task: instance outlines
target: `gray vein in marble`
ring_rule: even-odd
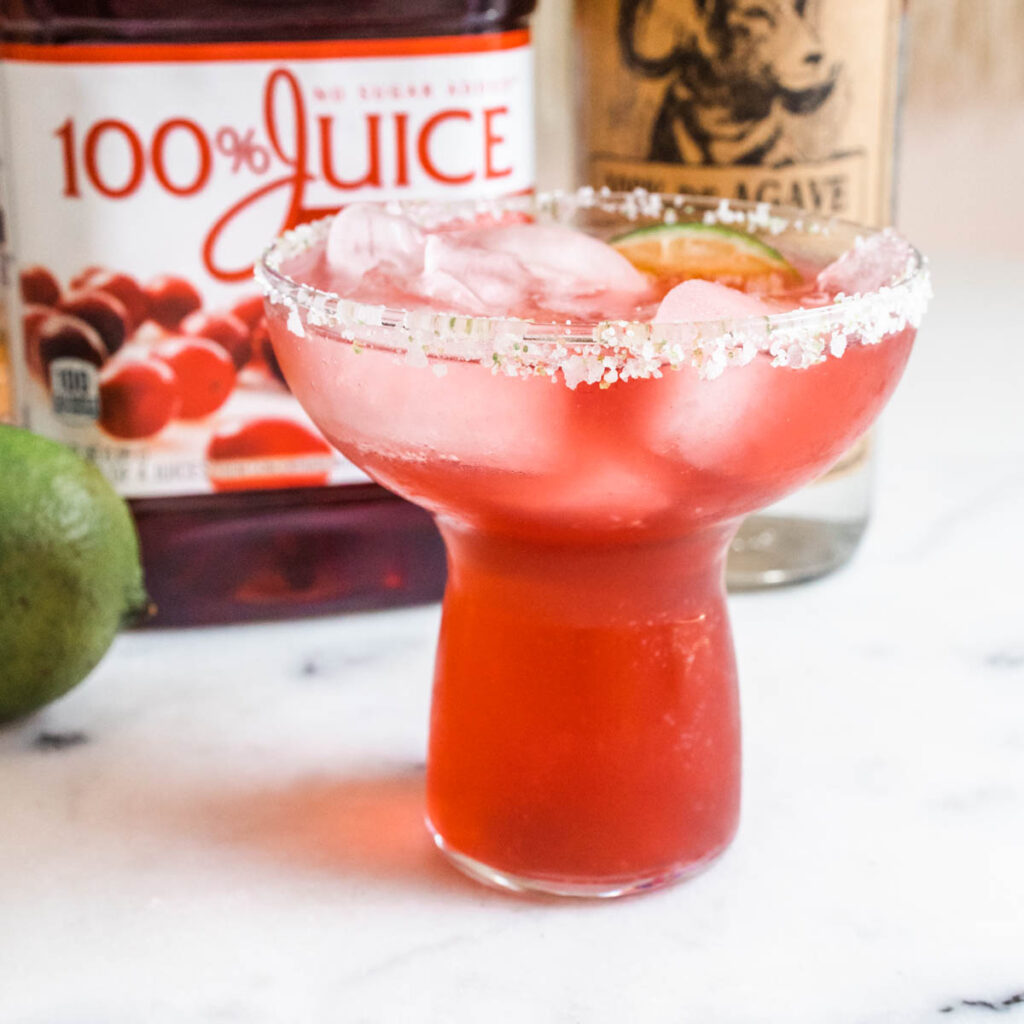
[[[1014,670],[1024,667],[1024,651],[1014,650],[995,651],[984,659],[986,666],[992,668],[1000,670]]]
[[[951,1013],[964,1009],[978,1009],[1003,1013],[1008,1012],[1019,1006],[1024,1011],[1024,990],[1003,999],[990,1000],[980,999],[963,999],[957,1003],[944,1006],[938,1011],[941,1013]]]
[[[378,977],[387,975],[414,962],[417,968],[422,961],[431,957],[459,947],[463,947],[508,931],[508,926],[476,929],[472,934],[462,933],[413,945],[364,968],[343,975],[336,981],[339,988],[346,989],[350,984],[371,981]]]
[[[48,752],[56,752],[83,745],[91,741],[89,737],[85,732],[79,730],[49,731],[44,730],[38,733],[32,741],[32,746],[38,750]]]
[[[296,676],[304,681],[342,681],[344,672],[357,670],[378,664],[382,657],[382,649],[377,643],[353,648],[306,653],[300,658]],[[419,645],[411,642],[407,639],[391,638],[387,642],[386,651],[388,657],[401,657],[410,652],[417,649]]]

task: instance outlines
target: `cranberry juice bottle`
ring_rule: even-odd
[[[327,445],[289,393],[277,364],[250,273],[256,254],[275,234],[360,199],[511,194],[533,184],[531,65],[527,24],[534,0],[410,0],[379,2],[183,0],[175,5],[149,0],[3,0],[2,17],[4,217],[13,261],[8,302],[17,419],[91,457],[132,504],[140,534],[148,586],[162,624],[236,621],[414,602],[441,596],[444,550],[428,515],[381,489]]]

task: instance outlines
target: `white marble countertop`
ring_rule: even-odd
[[[702,1024],[882,1024],[1024,1016],[1024,415],[1020,398],[1024,377],[1024,262],[937,259],[937,298],[905,379],[885,418],[875,521],[853,567],[812,585],[733,598],[745,724],[745,807],[739,838],[717,866],[690,883],[641,897],[601,903],[522,899],[489,891],[462,878],[436,855],[421,825],[422,771],[436,607],[287,624],[125,635],[85,685],[29,722],[0,731],[0,1024],[332,1024],[336,1022],[475,1022]]]

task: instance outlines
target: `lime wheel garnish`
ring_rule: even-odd
[[[750,287],[767,280],[791,284],[800,278],[799,272],[780,252],[754,236],[731,228],[694,222],[673,224],[659,224],[635,230],[612,239],[610,244],[640,270],[660,276],[684,279],[699,278]]]

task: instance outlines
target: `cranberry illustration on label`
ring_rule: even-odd
[[[175,330],[188,315],[201,308],[202,300],[196,288],[184,278],[171,275],[161,275],[146,284],[143,289],[148,305],[148,318],[169,330]]]
[[[257,293],[246,297],[235,303],[230,310],[231,314],[243,322],[252,332],[264,317],[264,301],[261,295]]]
[[[100,368],[106,361],[108,352],[98,332],[87,322],[69,314],[51,313],[39,325],[36,337],[40,364],[42,368],[44,382],[49,380],[51,363],[62,358],[76,359]]]
[[[170,367],[159,360],[133,354],[120,357],[111,363],[101,372],[99,380],[100,412],[99,426],[110,436],[126,440],[137,440],[151,437],[158,433],[174,418],[180,406],[177,378]]]
[[[90,267],[73,279],[70,286],[75,290],[85,290],[107,294],[121,303],[126,311],[128,330],[132,331],[142,323],[149,315],[149,300],[143,289],[135,279],[128,274],[111,271],[102,267]]]
[[[123,345],[129,330],[129,316],[124,304],[111,295],[103,292],[90,290],[74,293],[59,302],[57,308],[61,311],[72,315],[92,326],[100,336],[109,354],[114,354]]]
[[[207,473],[215,490],[224,491],[254,488],[319,487],[327,482],[332,458],[332,449],[322,437],[296,421],[278,417],[261,417],[245,421],[230,421],[220,426],[211,437],[206,454]]]
[[[107,272],[106,268],[102,266],[93,264],[84,268],[69,280],[69,286],[72,291],[77,291],[87,287],[91,279],[99,275]]]
[[[207,339],[219,345],[229,354],[236,369],[241,369],[251,359],[253,351],[248,327],[240,318],[228,312],[210,312],[198,311],[185,318],[180,325],[180,330],[184,334]]]
[[[39,380],[45,380],[45,372],[39,349],[39,333],[43,323],[54,313],[51,308],[36,304],[26,304],[23,308],[22,325],[26,365],[30,373]]]
[[[21,270],[19,277],[21,295],[23,302],[53,307],[59,302],[61,294],[61,288],[57,279],[46,267],[36,265],[27,267]]]
[[[200,419],[215,411],[225,403],[233,390],[236,379],[235,367],[227,352],[219,345],[207,339],[181,336],[167,339],[154,346],[151,355],[171,368],[177,380],[180,400],[179,417],[187,420]]]
[[[288,386],[275,352],[266,322],[264,317],[253,330],[253,345],[271,377],[287,388]]]

